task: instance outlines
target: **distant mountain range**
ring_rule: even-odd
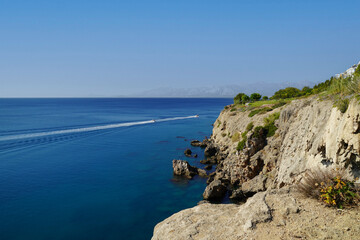
[[[259,82],[255,83],[251,83],[240,85],[235,85],[213,86],[178,88],[165,87],[157,88],[134,94],[129,97],[213,97],[226,98],[228,97],[233,98],[237,93],[242,92],[248,94],[255,92],[257,92],[263,95],[272,96],[274,92],[282,88],[288,87],[290,86],[300,88],[307,86],[313,87],[314,83],[306,82],[296,83],[273,83]]]

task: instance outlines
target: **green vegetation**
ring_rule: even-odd
[[[239,151],[243,150],[245,146],[247,139],[246,133],[245,136],[242,140],[242,141],[239,142],[236,149]]]
[[[251,111],[248,116],[251,117],[252,117],[257,114],[263,114],[267,112],[271,111],[274,109],[267,107],[263,107],[265,108],[261,108]]]
[[[327,205],[335,207],[342,209],[344,205],[352,205],[359,202],[359,196],[356,192],[354,188],[354,182],[342,179],[340,176],[336,176],[336,177],[327,182],[328,183],[321,182],[320,192],[322,193],[320,196],[320,200],[326,203]]]
[[[250,97],[244,94],[242,97],[242,102],[245,103],[249,102],[250,101]]]
[[[252,130],[254,126],[253,122],[251,122],[247,125],[246,130],[248,132]]]
[[[345,113],[348,107],[349,103],[349,99],[345,98],[347,99],[342,99],[340,98],[339,100],[335,101],[335,104],[334,105],[339,109],[341,113]]]
[[[270,115],[266,118],[264,120],[265,125],[264,128],[266,131],[266,135],[267,137],[271,137],[274,136],[275,132],[276,132],[277,128],[275,125],[275,120],[279,119],[280,115],[280,112],[276,112],[276,113]]]
[[[274,136],[275,132],[276,132],[277,128],[275,125],[275,120],[279,119],[280,113],[278,112],[275,113],[270,115],[266,118],[264,120],[264,126],[258,126],[254,129],[253,136],[253,137],[258,138],[260,137],[260,132],[263,131],[266,135],[266,137],[270,137]]]
[[[271,111],[276,108],[280,107],[295,99],[317,94],[323,99],[332,99],[335,105],[343,114],[347,109],[350,101],[353,97],[360,98],[360,65],[359,65],[352,76],[346,78],[342,77],[338,78],[331,77],[330,79],[315,85],[313,88],[306,86],[301,89],[293,87],[289,87],[276,91],[274,95],[270,97],[271,100],[265,95],[261,101],[261,95],[258,93],[251,94],[250,97],[243,93],[238,94],[234,99],[234,103],[241,104],[250,103],[246,106],[246,110],[253,110],[249,113],[249,117],[259,114],[262,114]]]
[[[237,94],[234,98],[234,104],[242,104],[245,102],[242,101],[242,97],[247,94],[241,93]]]
[[[277,113],[274,113],[270,115],[266,118],[263,120],[266,126],[267,125],[272,124],[276,121],[275,120],[279,119],[280,115],[280,112],[275,112]]]
[[[331,207],[342,208],[346,206],[356,205],[359,204],[360,199],[358,191],[354,188],[354,182],[347,179],[344,172],[337,172],[329,170],[325,171],[318,170],[307,174],[303,179],[297,186],[297,190],[305,196],[314,198],[319,200],[323,202],[327,205]]]
[[[243,104],[251,102],[258,101],[261,99],[261,95],[258,93],[252,93],[250,96],[250,97],[244,93],[238,93],[234,98],[234,104]]]
[[[259,101],[261,99],[261,95],[258,93],[252,93],[250,96],[250,100],[255,101]]]

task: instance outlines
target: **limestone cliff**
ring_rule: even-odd
[[[346,168],[352,176],[356,177],[360,175],[359,169],[360,163],[360,105],[355,98],[350,103],[346,113],[341,113],[330,100],[320,100],[316,97],[295,100],[284,106],[262,115],[256,115],[250,118],[248,111],[243,112],[231,111],[229,107],[221,113],[214,125],[212,139],[228,156],[219,164],[215,178],[228,179],[232,184],[237,182],[241,184],[259,175],[266,175],[266,187],[276,188],[295,182],[305,170],[321,168]],[[252,122],[255,127],[264,124],[262,120],[275,112],[280,112],[280,118],[274,123],[278,128],[274,136],[267,138],[265,147],[256,152],[251,152],[252,142],[248,140],[245,149],[239,152],[236,150],[237,142],[230,137],[245,132],[247,126]],[[249,130],[248,139],[253,133]]]
[[[236,199],[237,193],[253,195],[244,205],[225,205],[203,204],[193,208],[181,211],[155,226],[153,239],[261,239],[269,234],[277,235],[276,231],[268,226],[281,226],[283,232],[288,232],[283,237],[288,238],[297,237],[292,235],[291,230],[300,224],[302,218],[296,217],[290,214],[299,214],[308,217],[305,212],[310,211],[317,203],[310,200],[294,196],[291,186],[300,180],[307,171],[329,168],[345,169],[352,178],[360,177],[360,105],[356,99],[351,100],[347,111],[343,113],[333,106],[333,102],[329,100],[320,100],[318,96],[295,100],[290,103],[267,112],[250,117],[251,108],[237,108],[233,106],[228,106],[223,110],[214,124],[213,132],[211,139],[217,151],[218,163],[215,173],[211,174],[208,180],[209,187],[213,181],[221,182]],[[264,126],[264,120],[275,113],[279,113],[279,118],[274,122],[277,129],[274,135],[267,136],[260,126]],[[331,234],[337,234],[344,239],[350,239],[360,233],[360,227],[352,228],[348,235],[341,232],[343,225],[333,224]],[[271,225],[261,227],[268,230],[267,234],[261,230],[251,231],[257,224],[272,221]],[[310,238],[325,238],[331,235],[322,235],[320,230],[309,229],[315,233]],[[355,210],[351,213],[354,220],[353,224],[360,220],[359,210]],[[330,215],[334,213],[323,208],[318,214],[328,211]],[[314,221],[318,224],[324,223],[321,219]],[[239,146],[239,141],[243,141],[243,145]],[[347,215],[345,221],[350,221]],[[322,217],[318,215],[314,219]]]

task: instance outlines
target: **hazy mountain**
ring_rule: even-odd
[[[251,83],[240,85],[209,86],[199,87],[192,87],[177,88],[165,87],[157,88],[137,93],[132,95],[132,97],[229,97],[233,97],[240,92],[243,92],[247,94],[250,94],[254,92],[257,92],[263,95],[271,96],[276,91],[282,88],[291,86],[301,88],[305,86],[312,86],[315,84],[308,82],[296,83],[298,84],[290,83],[274,83],[259,82],[255,83]]]

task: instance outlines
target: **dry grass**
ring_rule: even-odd
[[[302,180],[298,183],[296,187],[297,191],[307,197],[316,198],[314,199],[319,199],[321,192],[320,192],[322,183],[323,184],[327,184],[331,183],[334,178],[338,176],[339,176],[343,179],[349,180],[349,176],[343,171],[331,170],[322,170],[318,169],[315,171],[309,172],[305,174]]]

